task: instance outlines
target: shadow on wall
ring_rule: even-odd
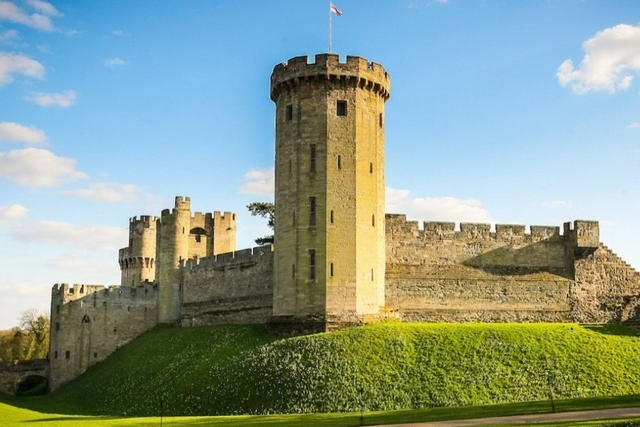
[[[480,270],[489,274],[504,276],[519,276],[540,273],[547,273],[571,280],[575,280],[570,258],[566,255],[565,245],[560,241],[542,241],[519,248],[515,248],[511,246],[505,246],[494,249],[463,261],[463,265]]]

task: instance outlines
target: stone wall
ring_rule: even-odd
[[[51,367],[49,383],[50,390],[54,390],[84,372],[87,368],[104,359],[111,353],[157,324],[157,287],[152,284],[145,283],[140,287],[108,287],[93,285],[79,285],[57,284],[52,288],[51,311],[51,335],[49,356]]]
[[[188,260],[182,268],[182,291],[181,322],[182,326],[229,324],[265,323],[272,315],[273,295],[273,251],[271,246],[264,246],[198,259]]]
[[[562,321],[571,319],[571,288],[573,280],[573,258],[558,227],[530,226],[531,233],[525,233],[525,225],[497,225],[494,233],[489,224],[460,224],[460,230],[456,231],[454,223],[425,222],[421,230],[417,222],[407,221],[405,215],[386,215],[386,306],[393,315],[405,320],[420,321]]]
[[[49,361],[46,359],[38,359],[17,363],[0,363],[0,393],[11,394],[15,394],[19,384],[29,376],[39,376],[47,379],[49,375]]]

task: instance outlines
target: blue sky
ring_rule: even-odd
[[[272,199],[274,145],[274,107],[269,98],[269,77],[274,65],[294,56],[327,52],[329,2],[289,0],[85,1],[0,0],[0,330],[15,325],[20,312],[29,308],[48,310],[50,287],[55,283],[119,284],[118,249],[126,245],[128,217],[144,214],[158,215],[162,209],[172,207],[175,195],[191,196],[193,211],[231,210],[238,214],[238,248],[251,247],[253,239],[267,233],[263,221],[250,217],[244,207],[251,201]],[[342,56],[357,55],[382,64],[392,76],[391,98],[386,107],[387,212],[406,213],[411,219],[555,225],[576,219],[600,220],[602,241],[636,268],[640,268],[640,170],[640,2],[636,0],[413,0],[379,1],[334,0],[344,15],[333,18],[333,51]]]

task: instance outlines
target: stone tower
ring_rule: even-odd
[[[390,78],[382,66],[358,57],[347,56],[346,63],[340,63],[338,54],[317,54],[314,63],[308,63],[307,57],[296,57],[276,66],[271,76],[271,99],[276,103],[275,220],[275,264],[273,322],[274,327],[301,329],[305,331],[327,330],[355,323],[377,316],[384,302],[385,243],[384,106],[390,95]]]
[[[129,246],[119,250],[119,261],[121,272],[121,285],[135,287],[139,286],[146,281],[151,282],[155,281],[156,234],[156,225],[157,217],[145,216],[138,217],[132,217],[129,221]]]
[[[157,221],[156,230],[156,278],[159,288],[159,298],[158,319],[159,323],[174,323],[178,321],[180,316],[181,264],[188,259],[210,256],[235,251],[236,247],[236,215],[231,212],[195,213],[191,216],[190,197],[175,197],[175,206],[173,210],[166,209],[162,211],[161,216]]]

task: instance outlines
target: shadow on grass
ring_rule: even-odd
[[[640,337],[640,328],[625,325],[617,324],[584,324],[583,327],[591,331],[607,335],[626,336]]]

